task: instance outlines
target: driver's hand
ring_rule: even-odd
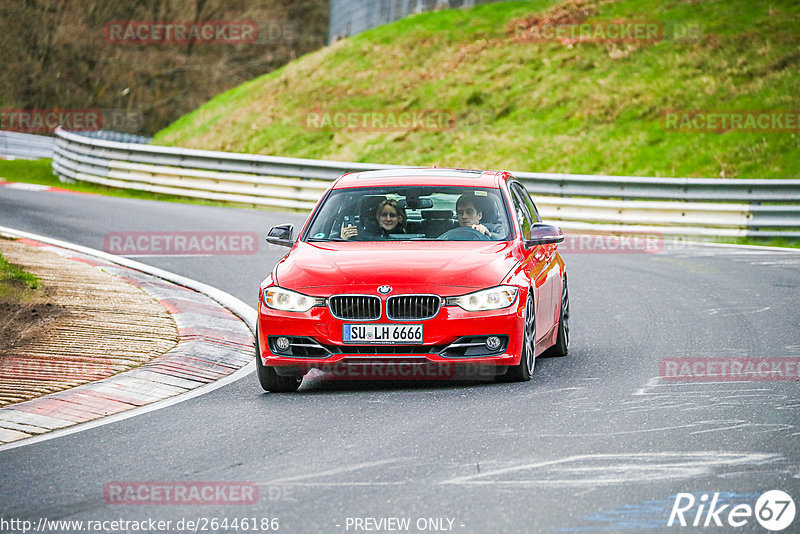
[[[352,225],[345,227],[344,223],[342,223],[341,231],[340,234],[343,239],[348,240],[358,235],[357,226]]]
[[[490,236],[490,232],[484,225],[480,224],[472,224],[471,228],[480,232],[485,235]]]

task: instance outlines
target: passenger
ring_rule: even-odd
[[[405,233],[405,225],[407,220],[407,216],[405,210],[399,206],[396,200],[390,199],[386,199],[379,204],[376,209],[375,215],[378,225],[378,234],[373,233],[366,229],[363,234],[359,236],[357,227],[353,225],[347,226],[342,225],[341,236],[343,239],[348,240],[355,238],[369,239],[382,238],[388,238],[390,234],[396,234]]]
[[[466,193],[460,196],[456,204],[456,210],[459,226],[472,228],[492,239],[499,239],[503,237],[501,225],[497,224],[493,224],[487,225],[482,222],[483,216],[483,202],[473,193]]]

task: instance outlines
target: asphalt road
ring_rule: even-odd
[[[172,521],[172,533],[181,519],[278,518],[280,533],[404,531],[404,523],[377,523],[388,518],[408,518],[408,531],[500,532],[621,531],[697,531],[667,524],[678,493],[692,493],[698,503],[684,513],[690,525],[702,504],[719,492],[717,505],[730,505],[718,516],[724,525],[711,531],[766,532],[752,516],[738,529],[726,523],[733,504],[753,504],[766,490],[783,489],[800,505],[800,381],[673,382],[659,379],[661,360],[681,358],[779,358],[800,356],[800,253],[693,246],[651,254],[606,254],[566,253],[571,293],[571,352],[565,359],[538,359],[532,382],[519,384],[340,382],[322,376],[306,381],[295,395],[264,394],[252,375],[210,393],[164,409],[64,437],[0,452],[0,532],[22,532],[3,520],[147,520]],[[0,189],[0,224],[101,249],[107,231],[252,231],[262,235],[272,224],[304,221],[300,215],[63,194]],[[152,482],[227,481],[258,484],[259,500],[251,505],[111,505],[103,495],[107,484],[122,481]],[[255,306],[258,283],[286,250],[263,243],[257,255],[194,257],[142,257],[137,260],[211,284]],[[800,517],[785,532],[800,532]],[[79,532],[75,527],[48,531]]]

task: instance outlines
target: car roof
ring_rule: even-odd
[[[488,188],[499,188],[501,182],[510,174],[503,171],[490,171],[438,168],[399,168],[387,170],[369,171],[345,174],[334,183],[333,188],[338,189],[364,187],[403,185],[429,185],[468,186]]]

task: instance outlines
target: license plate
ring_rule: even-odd
[[[410,345],[423,343],[423,325],[419,324],[366,324],[362,325],[350,324],[345,324],[343,327],[343,343],[350,343],[383,344],[408,344]]]

